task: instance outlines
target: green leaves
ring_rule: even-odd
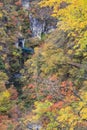
[[[5,68],[5,66],[0,56],[0,70],[4,70]]]

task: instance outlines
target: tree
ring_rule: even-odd
[[[82,100],[78,99],[79,98],[73,95],[70,98],[67,94],[64,100],[60,101],[56,102],[58,103],[51,102],[48,100],[43,101],[45,102],[35,102],[35,110],[34,108],[33,113],[32,120],[35,121],[39,121],[37,120],[41,121],[42,125],[42,129],[50,130],[65,129],[73,130],[77,127],[79,128],[77,128],[78,130],[81,126],[82,123],[83,125],[85,121],[85,125],[83,127],[85,130],[87,123],[87,107],[86,109],[87,105],[86,101],[87,92],[83,91],[81,91],[80,94]]]
[[[68,36],[73,37],[75,39],[74,42],[74,48],[78,48],[75,51],[75,53],[80,55],[82,53],[83,57],[85,55],[86,57],[86,52],[85,54],[87,43],[87,33],[86,29],[87,25],[87,1],[85,0],[78,0],[78,2],[75,0],[48,0],[49,1],[44,0],[40,2],[40,6],[42,7],[49,6],[51,8],[53,8],[53,14],[52,14],[53,16],[58,18],[60,22],[58,22],[58,28],[62,29],[64,31],[68,31]]]

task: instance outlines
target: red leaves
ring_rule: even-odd
[[[55,112],[59,109],[63,108],[64,104],[64,102],[62,101],[61,101],[54,103],[49,109],[49,111],[54,111]]]
[[[0,3],[0,7],[3,7],[3,3]]]
[[[59,101],[59,102],[53,104],[51,108],[52,110],[57,109],[59,109],[63,107],[64,103],[63,101]]]

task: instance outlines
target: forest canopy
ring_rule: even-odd
[[[85,0],[39,0],[34,1],[20,0],[2,0],[0,3],[0,128],[3,130],[26,130],[30,129],[37,130],[35,129],[42,130],[87,130],[87,1]],[[37,31],[34,33],[38,33],[37,28],[38,26],[39,33],[42,29],[41,35],[38,37],[33,35],[33,31]],[[25,41],[22,46],[18,44],[19,39],[23,39]],[[29,2],[29,8],[25,9],[26,2]],[[54,22],[58,24],[53,29]],[[26,53],[30,50],[34,52],[31,53]],[[46,32],[45,30],[49,29],[50,27],[50,31]],[[39,11],[40,15],[37,15]],[[29,16],[32,16],[31,20]],[[23,42],[20,40],[20,44]],[[45,12],[46,9],[47,15]]]

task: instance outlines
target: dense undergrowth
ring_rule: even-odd
[[[86,0],[78,0],[78,2],[75,0],[51,0],[45,1],[47,0],[41,0],[38,6],[41,6],[38,8],[44,8],[48,7],[54,10],[50,14],[58,19],[58,25],[56,29],[52,33],[48,34],[44,34],[38,45],[35,45],[35,39],[30,37],[32,33],[29,27],[29,16],[30,10],[25,10],[22,6],[20,0],[11,0],[5,1],[0,3],[0,63],[0,130],[27,130],[27,126],[29,122],[33,123],[40,124],[42,130],[86,130],[87,124],[87,12],[87,7],[86,9],[87,4]],[[26,39],[30,39],[34,40],[34,42],[27,40],[26,44],[28,48],[30,46],[34,46],[35,53],[32,55],[22,55],[21,49],[18,50],[14,45],[14,44],[21,35]],[[12,77],[16,73],[20,73],[20,78],[16,78]]]

